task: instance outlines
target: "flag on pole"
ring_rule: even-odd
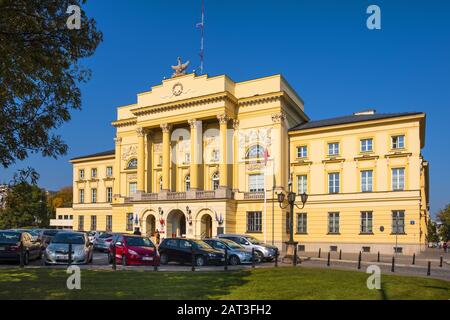
[[[269,157],[269,153],[267,148],[265,148],[264,153],[264,165],[267,166],[267,164]]]

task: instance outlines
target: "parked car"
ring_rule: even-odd
[[[106,232],[104,231],[89,231],[88,233],[87,231],[88,237],[90,242],[95,243],[95,240],[104,233]]]
[[[204,239],[203,241],[215,249],[225,252],[225,248],[227,249],[228,259],[229,264],[234,265],[249,263],[252,263],[252,250],[248,249],[237,243],[233,241],[226,239],[210,238],[208,239]]]
[[[257,260],[262,261],[273,261],[276,255],[278,248],[275,246],[265,244],[253,237],[248,235],[238,234],[222,234],[217,237],[221,239],[228,239],[233,241],[237,243],[250,250],[255,249],[255,255],[257,256]]]
[[[24,264],[27,265],[31,259],[40,259],[42,255],[41,246],[39,240],[33,241],[31,236],[28,232],[9,230],[0,231],[0,261],[9,261],[20,262],[20,247],[21,241],[23,245],[24,259]]]
[[[44,250],[51,241],[56,234],[63,230],[55,229],[41,229],[38,238],[39,239]]]
[[[110,246],[112,242],[113,238],[114,235],[118,235],[121,233],[117,233],[105,232],[106,233],[102,233],[95,241],[94,239],[94,250],[102,251],[105,252],[109,252]]]
[[[39,230],[41,229],[9,229],[12,231],[25,232],[29,233],[32,239],[32,241],[37,241],[37,240],[39,236]]]
[[[72,264],[84,264],[91,263],[93,258],[93,246],[85,233],[79,232],[70,232],[62,231],[57,233],[45,250],[45,264],[67,264],[69,257],[69,244],[72,244]]]
[[[131,265],[155,265],[159,266],[160,260],[156,247],[150,238],[144,236],[124,234],[114,234],[112,244],[109,249],[108,258],[109,263],[112,263],[114,258],[113,250],[113,246],[115,246],[115,255],[116,263],[120,263],[124,266]],[[156,250],[156,256],[154,255]]]
[[[166,264],[172,261],[182,263],[192,263],[192,250],[194,255],[194,262],[196,266],[202,266],[208,264],[220,264],[224,263],[224,255],[222,251],[213,248],[203,241],[190,239],[178,238],[167,238],[163,240],[158,249],[160,254],[161,264]]]

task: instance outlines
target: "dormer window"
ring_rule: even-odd
[[[136,169],[137,167],[137,160],[138,159],[134,158],[130,160],[127,165],[127,169]]]

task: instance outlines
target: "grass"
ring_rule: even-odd
[[[450,282],[426,278],[382,275],[382,290],[368,290],[366,284],[368,274],[350,271],[297,268],[260,269],[228,272],[181,272],[103,271],[81,270],[81,290],[67,290],[66,285],[67,275],[63,269],[0,269],[0,299],[167,299],[176,300],[215,299],[381,299],[450,299]]]

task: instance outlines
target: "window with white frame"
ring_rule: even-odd
[[[263,158],[264,156],[264,148],[260,145],[254,145],[249,148],[247,152],[246,157],[248,159]]]
[[[84,189],[79,189],[79,203],[84,203],[85,199],[84,194]]]
[[[329,173],[328,176],[328,192],[331,193],[339,193],[340,191],[340,173]]]
[[[301,175],[297,176],[297,194],[300,194],[307,193],[307,175]]]
[[[339,216],[340,216],[338,212],[330,212],[328,215],[328,233],[339,233]]]
[[[297,233],[306,234],[307,232],[307,214],[305,213],[298,213],[297,216]]]
[[[185,178],[184,185],[185,183],[185,191],[189,191],[190,189],[190,175],[186,175]]]
[[[328,143],[328,155],[335,156],[335,155],[339,155],[339,143],[335,142],[336,143]]]
[[[216,172],[212,175],[212,188],[213,190],[217,190],[219,187],[220,179],[219,174],[220,173]]]
[[[373,151],[373,139],[369,138],[367,139],[363,139],[360,141],[361,145],[360,147],[361,152],[369,152]]]
[[[395,234],[401,234],[405,233],[405,211],[401,210],[396,210],[392,211],[392,233]]]
[[[135,158],[131,159],[127,164],[127,169],[136,169],[137,167],[137,159]]]
[[[113,192],[112,187],[107,187],[106,190],[106,194],[107,202],[110,203],[112,202],[113,196]]]
[[[136,194],[137,190],[137,182],[130,182],[129,185],[129,194],[130,196]]]
[[[260,192],[264,191],[264,174],[250,174],[249,177],[249,191],[252,192]]]
[[[371,170],[362,170],[361,173],[361,192],[372,192],[373,190],[373,171]]]
[[[405,146],[405,136],[403,135],[396,135],[398,136],[393,136],[391,137],[392,141],[392,149],[403,149]]]
[[[262,232],[262,212],[260,211],[250,211],[252,212],[247,212],[247,232]]]
[[[113,168],[112,166],[108,166],[106,169],[106,176],[108,177],[112,177],[113,175]]]
[[[297,158],[307,158],[307,146],[298,146],[297,149]]]
[[[93,179],[97,178],[97,168],[92,168],[91,171],[91,178]]]
[[[97,190],[96,188],[92,188],[91,191],[91,203],[96,203],[97,201]]]
[[[395,191],[399,191],[404,190],[405,186],[405,168],[393,168],[392,171],[392,189]]]
[[[80,169],[79,172],[79,179],[81,180],[85,178],[85,171],[84,169]]]
[[[361,213],[361,227],[360,232],[363,233],[372,233],[373,231],[373,213],[370,211],[364,211],[362,212]]]
[[[112,230],[112,215],[106,215],[106,231],[111,232]]]

